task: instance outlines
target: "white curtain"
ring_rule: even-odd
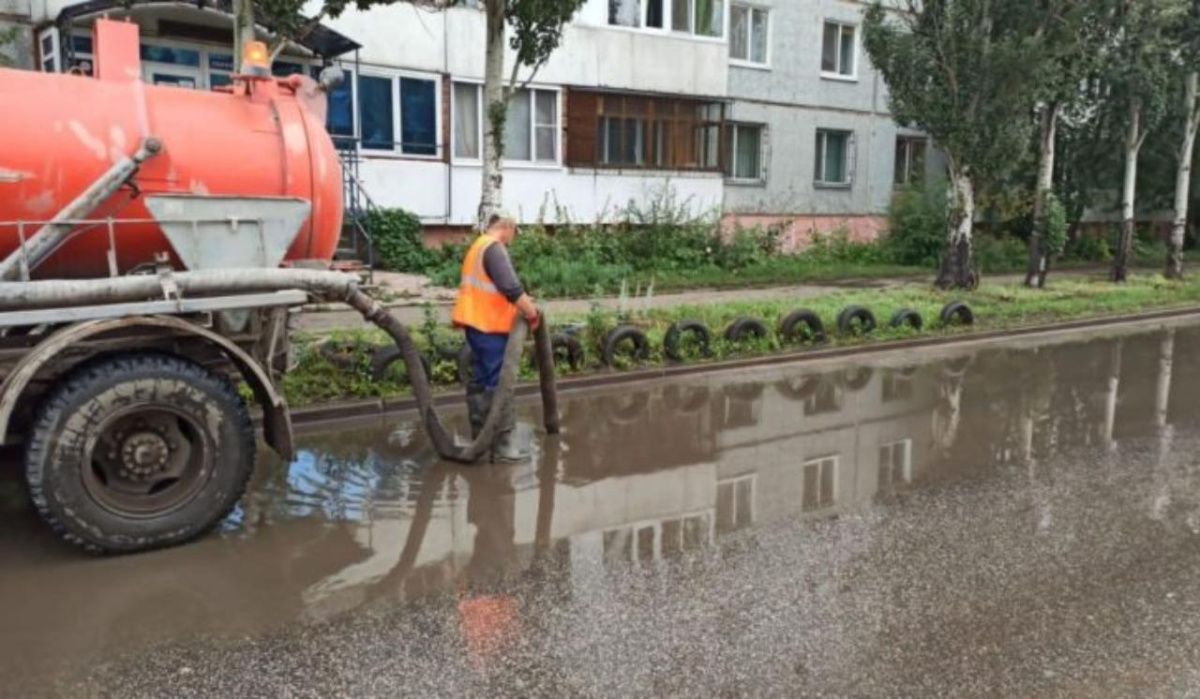
[[[455,142],[454,151],[455,157],[475,159],[480,157],[479,143],[480,135],[479,111],[480,90],[478,84],[454,83],[454,138]]]

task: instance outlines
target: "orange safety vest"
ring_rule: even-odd
[[[460,286],[452,317],[453,323],[460,327],[470,327],[483,333],[508,334],[514,326],[518,315],[518,309],[496,287],[484,268],[484,255],[489,246],[500,243],[494,236],[482,234],[473,243],[468,250],[462,265]]]

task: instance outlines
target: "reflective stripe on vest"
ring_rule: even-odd
[[[495,237],[486,234],[480,236],[469,248],[463,262],[458,295],[453,313],[453,321],[456,326],[470,327],[485,333],[510,333],[517,317],[518,310],[497,288],[487,273],[484,263],[484,256],[489,246],[500,243]]]

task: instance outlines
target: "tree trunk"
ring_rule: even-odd
[[[1040,140],[1040,158],[1034,205],[1033,228],[1029,245],[1029,264],[1025,281],[1027,287],[1043,288],[1048,270],[1050,252],[1046,247],[1045,235],[1048,198],[1052,194],[1055,153],[1056,132],[1060,108],[1059,103],[1053,102],[1043,106],[1041,117]]]
[[[507,91],[504,81],[505,24],[505,3],[501,0],[486,0],[487,25],[484,93],[485,115],[481,196],[477,224],[481,229],[486,226],[488,218],[501,207],[503,179],[502,163],[504,146],[503,141],[507,108]]]
[[[978,280],[974,267],[972,234],[975,211],[975,194],[974,187],[968,168],[958,167],[952,160],[950,168],[951,172],[952,198],[951,211],[948,221],[947,247],[936,284],[941,289],[959,288],[970,289],[978,285]]]
[[[1105,405],[1103,423],[1101,427],[1101,439],[1107,451],[1114,451],[1116,447],[1114,439],[1114,433],[1116,410],[1119,394],[1123,354],[1123,340],[1117,338],[1111,346],[1109,368],[1108,385],[1105,397]]]
[[[1126,281],[1129,261],[1135,230],[1135,205],[1138,159],[1139,150],[1142,142],[1141,123],[1142,110],[1140,102],[1135,101],[1131,104],[1128,130],[1125,141],[1125,168],[1122,201],[1122,217],[1120,233],[1111,271],[1111,280],[1118,283]]]
[[[234,70],[240,72],[243,59],[243,49],[248,42],[256,40],[255,19],[253,0],[234,0],[235,8],[234,22],[235,26],[233,51],[234,57],[233,64]]]
[[[1200,71],[1192,71],[1187,78],[1186,101],[1187,117],[1184,136],[1179,155],[1176,183],[1175,200],[1175,214],[1169,244],[1169,250],[1165,273],[1166,277],[1176,279],[1182,278],[1183,270],[1183,247],[1188,218],[1192,166],[1197,132],[1200,127]]]

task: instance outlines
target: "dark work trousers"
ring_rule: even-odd
[[[474,382],[486,389],[494,389],[498,386],[509,334],[498,334],[484,333],[469,327],[466,330],[466,339],[471,351],[473,359],[472,373]]]

